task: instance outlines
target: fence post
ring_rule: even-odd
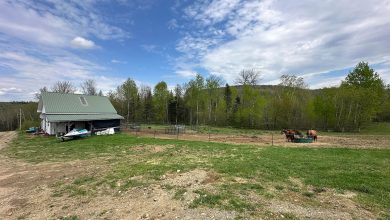
[[[156,138],[156,130],[154,130],[154,138]]]
[[[208,130],[209,136],[209,143],[210,141],[210,125]]]
[[[179,133],[179,129],[180,128],[176,127],[177,139],[178,141]]]
[[[273,132],[271,132],[272,136],[272,147],[274,144],[274,136]]]

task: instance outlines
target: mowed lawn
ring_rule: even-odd
[[[18,139],[1,152],[12,158],[20,159],[33,163],[56,161],[84,160],[98,158],[104,158],[110,162],[110,170],[102,176],[85,176],[74,182],[72,186],[63,187],[61,193],[85,194],[92,195],[93,189],[103,184],[123,190],[138,186],[145,186],[156,183],[160,180],[161,176],[168,173],[185,172],[197,169],[211,170],[219,175],[221,180],[227,181],[218,185],[218,190],[213,192],[201,191],[196,193],[208,195],[207,199],[196,199],[190,207],[205,206],[240,211],[252,210],[257,204],[252,201],[243,199],[237,194],[253,192],[270,199],[278,195],[268,190],[271,186],[279,190],[287,189],[298,192],[309,197],[316,197],[315,193],[328,189],[334,189],[338,192],[351,191],[357,194],[353,199],[365,208],[376,214],[390,212],[390,149],[358,149],[336,148],[295,148],[223,144],[219,143],[157,139],[138,137],[125,134],[118,134],[111,136],[97,136],[65,142],[60,142],[53,137],[32,137],[21,133]],[[314,186],[314,192],[294,188],[291,184],[290,178],[300,179],[305,185]],[[240,178],[251,181],[243,183],[225,180]],[[159,146],[164,150],[146,151],[152,146]],[[186,189],[178,189],[175,194],[178,198]],[[144,176],[141,180],[130,178],[135,176]],[[115,184],[119,181],[125,182],[119,186]],[[81,189],[77,188],[81,183],[85,186]]]

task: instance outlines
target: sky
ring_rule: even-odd
[[[322,1],[302,0],[253,0],[132,0],[0,0],[0,101],[10,101],[33,100],[35,93],[45,86],[49,88],[57,81],[66,80],[79,87],[85,79],[94,79],[97,83],[97,87],[105,93],[116,88],[128,78],[135,80],[138,85],[154,86],[158,81],[165,81],[170,88],[188,81],[198,73],[206,77],[211,74],[219,75],[226,83],[233,84],[239,72],[244,69],[253,69],[261,73],[261,84],[277,84],[281,74],[294,74],[302,77],[311,89],[340,85],[339,84],[359,61],[364,61],[370,64],[386,83],[390,83],[390,0],[326,0]]]

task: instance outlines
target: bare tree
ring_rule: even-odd
[[[95,95],[99,94],[97,92],[96,84],[95,80],[91,79],[88,79],[84,81],[81,85],[82,90],[84,94],[89,95]]]
[[[48,92],[48,90],[46,86],[44,86],[44,87],[39,89],[39,92],[35,93],[35,98],[38,100],[40,100],[41,96],[41,93],[44,92]]]
[[[280,79],[281,81],[280,85],[293,88],[299,88],[303,89],[308,87],[306,83],[304,81],[303,77],[299,77],[295,75],[291,75],[285,74],[283,75],[282,75]]]
[[[57,81],[52,88],[53,93],[54,92],[63,93],[74,93],[76,89],[75,88],[72,84],[71,82],[67,81]]]
[[[236,80],[236,84],[241,85],[248,85],[253,86],[257,85],[260,80],[261,76],[260,72],[253,69],[249,69],[245,70],[242,70],[239,74],[238,78]]]

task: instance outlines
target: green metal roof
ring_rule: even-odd
[[[97,96],[77,94],[45,92],[42,92],[38,110],[43,110],[40,108],[44,107],[46,114],[55,113],[107,113],[116,114],[117,112],[107,97],[103,96]],[[81,103],[85,100],[86,104]],[[79,98],[83,96],[85,98]]]
[[[117,114],[60,114],[54,115],[56,114],[49,114],[51,115],[46,115],[48,121],[51,122],[73,121],[84,121],[101,120],[120,119],[124,119],[123,117]]]

